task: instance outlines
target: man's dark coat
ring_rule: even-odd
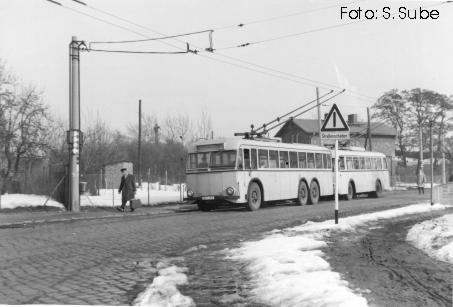
[[[124,203],[134,198],[136,190],[135,180],[133,175],[129,174],[126,177],[122,176],[120,186],[118,191],[123,193],[122,194],[122,202]]]

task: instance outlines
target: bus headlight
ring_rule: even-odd
[[[188,190],[187,192],[187,196],[189,197],[193,197],[194,196],[194,192],[192,190]]]
[[[227,188],[226,189],[226,193],[229,195],[233,195],[235,191],[233,187],[229,187]]]

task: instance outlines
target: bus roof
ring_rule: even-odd
[[[229,150],[235,150],[242,146],[252,146],[278,149],[297,150],[320,151],[329,152],[331,151],[327,148],[315,145],[308,144],[294,143],[286,143],[270,141],[268,140],[264,141],[251,139],[235,138],[221,138],[217,139],[199,141],[191,145],[189,149],[189,153],[204,151]]]
[[[350,150],[338,150],[340,156],[354,156],[373,157],[386,157],[385,154],[384,154],[380,152],[360,151]],[[335,155],[335,150],[332,150],[332,154],[334,158]]]

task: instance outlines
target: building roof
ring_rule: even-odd
[[[318,134],[318,119],[299,119],[297,118],[292,120],[293,123],[301,129],[308,134]],[[375,122],[371,122],[371,136],[396,136],[396,130],[392,127]],[[367,122],[358,122],[353,124],[348,123],[350,128],[350,133],[355,135],[360,134],[366,135],[367,129]],[[281,137],[282,132],[284,127],[288,125],[289,121],[276,133],[275,137]]]

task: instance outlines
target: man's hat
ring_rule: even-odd
[[[121,168],[121,172],[126,171],[128,169],[126,168]]]

